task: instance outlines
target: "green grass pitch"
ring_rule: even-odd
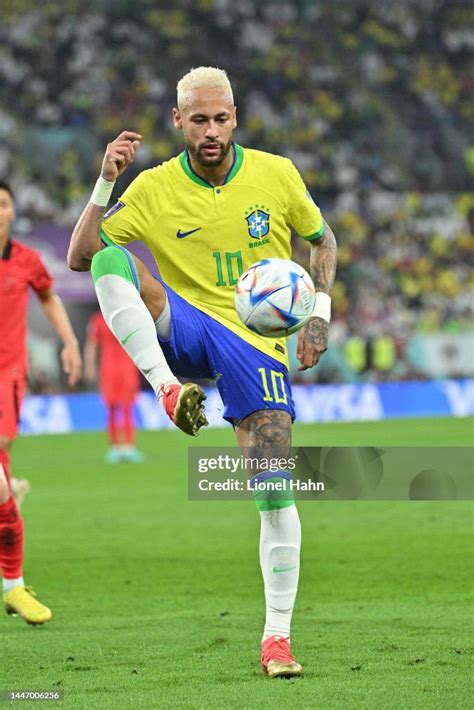
[[[294,653],[306,669],[303,679],[269,680],[260,673],[259,654],[264,608],[257,546],[260,519],[252,502],[187,502],[187,448],[191,440],[177,431],[140,433],[138,443],[147,456],[147,464],[104,466],[105,436],[101,433],[19,438],[12,455],[14,474],[28,477],[33,489],[23,508],[26,525],[26,579],[53,610],[53,622],[41,628],[28,627],[20,618],[0,617],[1,656],[0,689],[63,690],[63,708],[272,708],[335,708],[466,708],[470,705],[469,682],[472,629],[469,593],[472,582],[472,506],[466,502],[300,502],[303,531],[302,570],[292,633]],[[295,425],[293,443],[301,445],[466,445],[472,442],[473,422],[469,419],[435,419],[351,424]],[[201,445],[235,445],[231,429],[206,431],[196,441]]]

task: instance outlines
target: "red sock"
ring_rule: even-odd
[[[125,443],[129,445],[133,445],[135,440],[135,427],[133,415],[133,404],[128,404],[123,406],[123,421],[124,435]]]
[[[109,443],[113,446],[119,444],[118,427],[118,407],[115,405],[109,405],[107,409],[107,428]]]
[[[13,495],[4,503],[0,505],[0,568],[4,579],[14,579],[22,576],[24,531],[23,524],[23,520]],[[6,475],[8,483],[10,481],[9,460],[7,452],[0,450],[0,460]]]

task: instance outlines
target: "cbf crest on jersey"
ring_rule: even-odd
[[[263,206],[255,206],[251,212],[246,217],[249,235],[255,239],[262,239],[270,232],[270,215]]]

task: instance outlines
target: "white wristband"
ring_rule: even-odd
[[[321,318],[329,323],[331,319],[331,297],[327,294],[323,292],[316,292],[316,299],[315,306],[313,311],[312,316]]]
[[[107,206],[116,181],[111,182],[106,180],[100,175],[96,183],[90,199],[90,202],[96,206],[105,207]]]

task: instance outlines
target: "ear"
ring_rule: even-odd
[[[182,129],[182,119],[180,111],[176,108],[172,108],[173,122],[176,129]]]

